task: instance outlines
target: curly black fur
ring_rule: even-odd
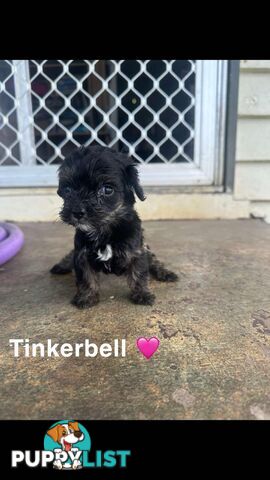
[[[144,243],[142,226],[138,215],[134,209],[135,197],[134,192],[142,202],[145,198],[143,190],[139,182],[136,166],[132,158],[108,148],[99,146],[81,148],[65,159],[59,170],[59,183],[58,194],[63,198],[64,202],[60,215],[63,221],[74,226],[76,230],[73,250],[51,269],[51,273],[62,274],[70,272],[74,268],[76,276],[77,293],[71,302],[79,308],[93,307],[99,300],[99,272],[112,273],[119,275],[125,274],[131,291],[131,300],[135,303],[149,305],[154,304],[155,296],[149,290],[148,285],[149,273],[159,281],[176,281],[178,278],[176,274],[166,269],[162,264]]]

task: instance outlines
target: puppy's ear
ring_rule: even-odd
[[[137,165],[134,160],[134,159],[131,158],[127,163],[126,168],[126,173],[127,179],[129,186],[133,188],[138,198],[143,202],[146,198],[142,187],[140,184],[139,179],[139,175],[137,169]]]
[[[59,424],[50,429],[46,432],[48,436],[49,435],[54,441],[55,442],[59,442],[59,428],[61,428],[61,426]]]

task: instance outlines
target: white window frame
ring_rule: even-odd
[[[196,60],[196,67],[194,149],[194,159],[192,163],[158,164],[143,164],[139,165],[140,174],[143,185],[148,186],[221,186],[223,181],[225,126],[227,83],[227,74],[228,60]],[[0,166],[0,187],[45,187],[57,185],[57,172],[58,166],[51,165],[47,166],[41,165],[34,165],[33,154],[33,133],[28,129],[27,133],[29,152],[23,151],[24,160],[20,166]],[[27,108],[27,116],[31,107],[23,91],[23,81],[27,75],[27,68],[22,67],[21,78],[17,77],[16,83],[19,94],[25,101],[19,102],[20,108]],[[27,143],[24,135],[24,150]]]

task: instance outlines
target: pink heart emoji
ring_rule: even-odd
[[[160,342],[158,338],[156,337],[147,338],[143,337],[139,337],[137,340],[137,346],[141,353],[148,359],[150,359],[154,353],[155,353],[159,346]]]

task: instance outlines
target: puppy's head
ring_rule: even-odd
[[[53,440],[61,445],[63,450],[69,451],[72,447],[72,445],[84,439],[84,434],[80,431],[79,427],[78,422],[70,422],[67,424],[58,424],[53,427],[46,432]]]
[[[137,169],[133,159],[124,154],[116,152],[110,148],[99,146],[92,146],[87,148],[82,147],[74,152],[65,159],[59,170],[59,183],[58,194],[63,198],[64,202],[60,215],[63,221],[76,227],[86,231],[94,227],[96,228],[103,224],[109,224],[116,221],[125,212],[132,207],[135,201],[134,192],[141,201],[145,199],[143,190],[139,182]]]

